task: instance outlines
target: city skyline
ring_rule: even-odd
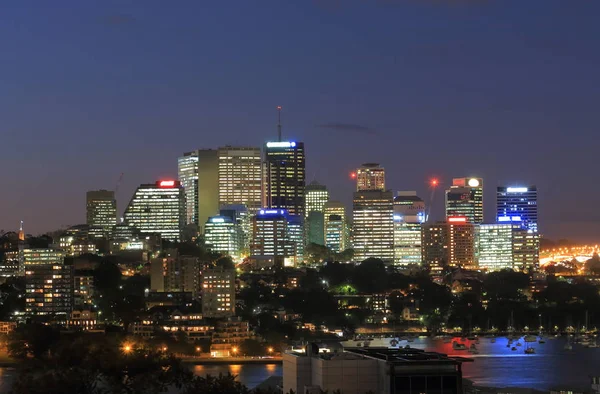
[[[176,159],[189,150],[227,145],[259,146],[277,136],[275,106],[282,105],[283,138],[303,141],[306,146],[306,182],[317,180],[329,188],[332,197],[350,207],[354,185],[348,174],[362,163],[377,161],[386,169],[386,187],[392,190],[414,190],[426,200],[428,178],[435,176],[444,181],[440,188],[448,187],[453,177],[470,176],[485,179],[486,221],[494,216],[494,189],[499,186],[537,185],[539,194],[540,232],[547,237],[597,242],[600,232],[600,216],[592,209],[600,189],[595,180],[595,111],[592,104],[599,98],[597,69],[600,57],[594,50],[600,29],[593,18],[600,9],[598,2],[583,2],[572,8],[557,0],[532,0],[529,5],[534,12],[523,12],[522,2],[460,2],[456,7],[449,2],[308,2],[300,4],[271,3],[263,10],[242,2],[235,12],[223,4],[187,4],[175,9],[151,1],[142,5],[72,3],[69,9],[42,4],[35,9],[17,5],[7,7],[0,19],[11,61],[1,66],[6,83],[2,98],[3,136],[0,159],[5,168],[14,167],[3,180],[10,185],[0,199],[5,208],[0,218],[0,229],[16,231],[22,219],[27,233],[37,234],[85,222],[85,191],[104,189],[113,191],[121,173],[125,174],[117,195],[119,217],[138,184],[177,176]],[[433,220],[443,218],[442,188],[432,209]],[[563,204],[582,188],[575,204]],[[331,151],[345,152],[332,158]]]

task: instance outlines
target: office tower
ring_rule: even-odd
[[[221,207],[228,205],[245,205],[250,213],[254,215],[262,206],[262,161],[260,148],[246,147],[238,147],[227,146],[218,148],[218,169],[219,191],[219,206]]]
[[[446,192],[445,202],[446,214],[446,218],[453,217],[466,217],[468,222],[478,224],[483,222],[483,180],[480,178],[454,178],[452,186]]]
[[[266,190],[266,201],[269,208],[277,208],[287,210],[290,215],[304,215],[305,171],[305,157],[304,146],[303,142],[283,141],[277,142],[267,142],[265,149],[266,173],[265,192]]]
[[[200,276],[202,265],[197,257],[191,256],[180,256],[176,249],[166,251],[163,257],[155,258],[150,261],[151,285],[150,291],[161,292],[187,292],[192,294],[192,298],[197,298],[200,294]]]
[[[476,243],[476,225],[469,222],[466,217],[449,217],[446,222],[440,222],[433,224],[423,224],[422,231],[422,253],[424,266],[430,270],[432,274],[439,274],[446,267],[477,268]]]
[[[202,313],[204,318],[221,318],[235,316],[235,270],[217,267],[205,270],[202,274]]]
[[[28,316],[35,316],[52,315],[57,317],[66,319],[71,313],[73,306],[73,267],[70,265],[65,265],[63,260],[57,261],[53,258],[48,258],[43,264],[38,264],[43,261],[39,259],[36,263],[26,265],[25,272],[25,311]]]
[[[214,216],[209,218],[205,226],[204,240],[206,246],[210,251],[231,256],[233,260],[239,260],[242,251],[244,235],[241,227],[234,219],[229,216]]]
[[[336,252],[341,252],[349,248],[349,228],[346,213],[346,208],[343,203],[336,201],[328,201],[324,206],[324,221],[325,245],[333,251]]]
[[[413,191],[400,191],[394,199],[394,263],[398,265],[421,264],[422,259],[421,252],[421,226],[425,219],[425,202]]]
[[[520,226],[511,224],[480,224],[478,231],[478,265],[480,269],[491,271],[506,269],[513,269],[514,262],[513,257],[513,247],[515,232],[520,230]]]
[[[304,217],[297,215],[289,215],[287,225],[287,239],[291,246],[292,253],[286,264],[288,266],[296,266],[303,263],[305,238],[304,235]]]
[[[368,190],[354,192],[353,202],[353,242],[355,254],[355,258],[358,262],[371,257],[381,259],[387,262],[392,262],[394,258],[394,236],[393,207],[393,195],[391,191]]]
[[[320,184],[314,180],[313,182],[306,186],[305,193],[305,216],[308,217],[309,212],[324,212],[324,206],[329,200],[329,193],[325,185]]]
[[[539,260],[540,238],[539,234],[526,229],[523,229],[514,233],[513,240],[513,269],[525,272],[536,271],[539,267]]]
[[[101,229],[105,236],[109,236],[112,229],[117,222],[117,209],[115,195],[114,191],[100,190],[95,191],[88,191],[86,194],[86,222],[88,226]]]
[[[499,222],[518,221],[527,229],[534,232],[538,231],[537,193],[536,186],[531,186],[527,187],[497,187],[497,219]]]
[[[356,173],[357,185],[357,191],[374,190],[385,191],[385,173],[384,168],[377,163],[365,163],[358,169]]]
[[[313,211],[308,213],[306,221],[306,243],[309,244],[325,245],[325,227],[324,216],[323,212]]]
[[[250,243],[252,235],[252,219],[254,215],[250,213],[245,205],[237,204],[232,205],[226,205],[221,207],[220,212],[220,216],[224,216],[230,218],[238,225],[241,230],[241,246],[240,253],[246,258],[249,254]]]
[[[290,240],[289,231],[289,225],[290,216],[284,209],[262,209],[253,219],[253,236],[251,244],[251,255],[256,258],[266,258],[270,260],[276,265],[283,266],[285,262],[290,266],[295,258],[297,246]]]
[[[184,156],[178,158],[178,179],[184,189],[186,204],[186,224],[198,224],[198,151],[193,151],[184,153]]]
[[[165,180],[150,184],[143,184],[138,187],[131,200],[124,214],[124,219],[127,224],[138,229],[142,235],[155,234],[159,234],[164,239],[177,242],[181,240],[181,232],[185,222],[185,201],[184,190],[179,181]]]

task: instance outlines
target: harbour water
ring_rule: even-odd
[[[461,351],[453,350],[451,343],[444,343],[442,339],[420,338],[408,343],[411,347],[444,353],[451,355],[472,358],[473,362],[463,363],[463,376],[480,386],[501,387],[519,387],[546,390],[559,387],[589,389],[589,375],[600,375],[600,348],[587,348],[575,344],[572,351],[563,349],[567,339],[547,339],[545,344],[533,343],[528,345],[535,347],[536,354],[525,354],[526,343],[521,339],[521,345],[514,351],[507,347],[508,339],[500,337],[493,344],[490,338],[481,338],[476,346],[480,354],[471,354],[465,350]],[[270,376],[282,376],[282,365],[273,363],[264,364],[229,364],[199,365],[193,367],[195,373],[200,376],[232,373],[242,383],[252,389]],[[0,368],[0,393],[8,393],[16,371],[11,368]],[[475,341],[463,340],[467,348]]]

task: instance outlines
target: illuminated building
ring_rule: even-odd
[[[305,157],[304,146],[303,142],[285,141],[267,142],[265,149],[266,173],[266,182],[265,186],[266,198],[266,202],[269,208],[278,208],[287,210],[290,215],[299,215],[304,216],[305,202],[304,204],[305,182]]]
[[[88,191],[86,194],[86,210],[87,226],[98,228],[104,233],[104,236],[109,236],[113,227],[117,222],[117,206],[114,191],[100,190],[95,191]]]
[[[415,191],[400,191],[394,199],[394,263],[398,265],[420,264],[422,260],[421,251],[421,226],[425,219],[425,204],[423,200],[417,196]]]
[[[21,248],[19,251],[19,272],[24,276],[25,271],[29,266],[46,265],[58,265],[63,264],[65,255],[64,251],[47,248]]]
[[[513,240],[515,232],[521,230],[520,226],[509,224],[480,224],[478,231],[478,262],[479,268],[491,271],[506,269],[513,269]]]
[[[385,189],[385,172],[384,168],[377,163],[365,163],[358,169],[356,173],[357,185],[357,191],[373,190],[384,191]]]
[[[198,155],[197,151],[183,153],[185,155],[178,158],[178,178],[184,190],[186,201],[186,224],[198,224]]]
[[[445,198],[446,218],[459,216],[466,217],[468,222],[478,224],[483,222],[483,180],[480,178],[454,178],[452,186],[446,192]]]
[[[251,244],[251,254],[253,258],[267,259],[278,265],[293,265],[302,261],[303,257],[303,225],[301,216],[288,215],[287,211],[280,209],[262,209],[253,219],[253,238]]]
[[[539,257],[540,239],[539,234],[525,229],[516,233],[515,234],[513,240],[513,268],[522,272],[536,271],[539,267]]]
[[[304,236],[304,220],[303,216],[293,215],[288,216],[287,229],[287,240],[291,245],[292,253],[286,264],[288,266],[295,266],[303,262],[305,237]]]
[[[40,263],[45,260],[37,260],[34,264],[27,264],[25,267],[25,315],[32,316],[51,315],[57,317],[67,319],[71,312],[73,307],[73,270],[71,265],[64,265],[64,258],[57,262],[54,257],[46,253],[47,256],[46,263]]]
[[[521,222],[524,227],[529,230],[534,232],[538,231],[537,191],[536,186],[531,186],[527,187],[497,187],[497,221],[509,221],[508,218],[514,218]]]
[[[394,233],[393,210],[393,195],[391,191],[368,190],[354,192],[353,202],[353,245],[355,253],[355,260],[361,261],[371,257],[381,259],[387,262],[392,262],[394,258]]]
[[[235,269],[226,269],[219,267],[205,270],[202,274],[202,280],[201,284],[202,294],[202,313],[204,318],[219,318],[235,316]]]
[[[325,229],[324,216],[323,212],[312,211],[308,213],[306,221],[306,230],[307,234],[306,238],[306,243],[309,244],[325,245]]]
[[[305,216],[308,217],[309,212],[319,212],[323,213],[325,204],[329,201],[329,193],[325,185],[320,184],[314,180],[313,182],[306,186],[305,193]]]
[[[220,212],[220,216],[224,216],[229,218],[236,223],[242,231],[241,234],[242,237],[241,242],[241,252],[246,256],[249,252],[249,246],[252,234],[252,216],[245,205],[237,204],[233,205],[226,205],[221,207]]]
[[[349,246],[348,237],[349,239],[349,231],[346,214],[346,208],[340,201],[328,201],[324,206],[324,221],[325,245],[333,251],[336,252],[341,252],[347,249]]]
[[[182,292],[191,293],[193,299],[199,297],[200,287],[200,276],[202,265],[197,257],[189,256],[180,256],[176,249],[165,251],[164,256],[152,259],[150,265],[151,286],[149,291],[156,292]]]
[[[477,268],[476,243],[476,225],[469,222],[466,217],[449,217],[446,222],[440,222],[433,224],[423,224],[422,229],[422,259],[424,266],[428,268],[432,274],[438,274],[447,266],[452,267]]]
[[[73,301],[75,307],[84,308],[90,308],[93,304],[93,300],[95,292],[94,280],[93,271],[76,271],[73,276],[74,280],[74,297]]]
[[[209,218],[205,225],[204,241],[207,248],[211,251],[231,256],[234,260],[238,260],[243,246],[243,239],[244,235],[240,226],[230,216],[214,216]]]
[[[87,225],[77,225],[69,228],[59,237],[59,249],[64,250],[67,256],[77,256],[88,253],[92,254],[96,254],[98,250],[94,242],[90,241],[90,232],[91,228]],[[107,236],[108,232],[101,231]]]
[[[163,181],[158,181],[153,184],[143,184],[137,188],[124,214],[124,219],[127,224],[139,230],[141,234],[159,234],[164,239],[172,241],[180,241],[182,229],[185,223],[185,202],[184,189],[178,181],[168,180]]]
[[[246,206],[248,211],[253,215],[262,207],[262,164],[260,148],[246,147],[238,147],[226,146],[218,148],[218,171],[219,193],[219,206],[222,207],[226,205],[238,205],[242,204]]]

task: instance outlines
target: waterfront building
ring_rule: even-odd
[[[219,318],[235,316],[235,269],[226,269],[222,267],[217,267],[204,270],[202,273],[202,313],[205,318]]]
[[[483,223],[483,180],[480,178],[454,178],[452,186],[446,191],[445,200],[446,220],[450,217],[466,217],[468,222],[478,224]]]
[[[363,190],[354,193],[353,206],[353,245],[355,253],[355,260],[361,261],[371,257],[375,258],[379,258],[387,262],[392,262],[394,258],[394,233],[393,210],[393,195],[391,191],[371,190]]]
[[[231,256],[235,260],[239,260],[242,251],[244,235],[241,226],[229,216],[214,216],[209,218],[205,226],[204,240],[207,248],[211,251]]]
[[[377,163],[364,163],[361,167],[357,169],[356,174],[357,186],[356,191],[365,191],[369,190],[382,191],[386,190],[385,187],[385,172],[384,168]]]
[[[538,219],[537,196],[537,186],[521,187],[523,186],[511,187],[502,186],[497,188],[497,192],[496,196],[497,202],[497,208],[496,212],[498,221],[504,222],[511,221],[520,221],[525,228],[533,232],[538,232]]]
[[[109,237],[113,227],[117,222],[117,205],[114,191],[102,190],[97,190],[95,191],[88,191],[86,194],[86,222],[89,227],[97,228],[104,237]]]
[[[266,201],[268,208],[277,208],[287,210],[290,215],[297,215],[304,216],[305,204],[304,196],[305,190],[305,158],[304,143],[292,141],[279,141],[275,142],[267,142],[265,148],[266,179],[265,183]]]
[[[143,184],[138,187],[127,208],[124,215],[124,220],[128,225],[136,228],[142,235],[159,234],[164,239],[179,242],[182,238],[182,232],[185,222],[185,201],[184,190],[179,181],[168,180],[164,180],[151,184]]]

